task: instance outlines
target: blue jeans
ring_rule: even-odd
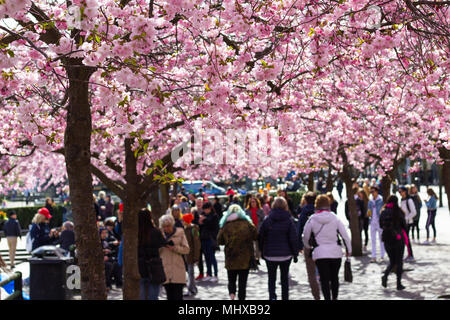
[[[207,267],[207,274],[208,276],[212,276],[212,267],[214,267],[214,275],[217,277],[218,272],[217,261],[215,257],[215,247],[213,246],[213,242],[210,238],[205,240],[201,240],[201,246],[204,254]]]
[[[160,294],[161,285],[151,284],[148,278],[142,278],[140,281],[140,299],[143,300],[158,300],[159,292]]]

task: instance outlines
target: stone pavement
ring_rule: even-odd
[[[370,263],[370,252],[371,242],[369,241],[368,252],[361,257],[351,257],[353,276],[353,283],[346,283],[343,279],[343,264],[340,271],[340,282],[339,299],[344,300],[410,300],[437,299],[442,295],[450,295],[450,218],[446,198],[444,193],[444,207],[438,209],[436,220],[437,236],[437,243],[432,245],[425,245],[413,243],[413,250],[417,262],[404,264],[405,272],[403,276],[403,283],[407,288],[403,291],[397,291],[395,287],[395,274],[391,275],[388,282],[388,288],[381,287],[381,274],[386,267],[387,261],[380,263]],[[219,283],[203,282],[198,282],[198,294],[185,300],[228,300],[227,275],[224,265],[224,258],[223,247],[220,252],[216,252],[219,272]],[[299,257],[298,263],[292,263],[290,270],[290,300],[313,300],[307,279],[306,269],[303,257]],[[267,269],[263,260],[259,271],[250,273],[247,288],[247,300],[268,300]],[[426,209],[422,208],[420,223],[420,233],[421,241],[425,240]],[[338,216],[348,226],[344,213],[344,200],[340,201],[336,193],[335,198],[339,201]],[[115,300],[122,300],[122,291],[114,289],[108,294],[108,299]],[[22,263],[18,267],[24,274],[25,279],[28,275],[28,263]],[[7,249],[6,240],[1,240],[0,249]],[[277,280],[277,296],[281,298],[281,287]],[[159,299],[165,300],[165,293],[163,288]],[[421,197],[426,199],[425,188],[422,188]],[[18,246],[24,247],[25,236]],[[199,268],[195,268],[196,276]],[[79,296],[74,298],[79,300]]]
[[[437,299],[442,295],[450,295],[450,217],[444,193],[444,207],[438,209],[436,220],[437,238],[437,244],[425,245],[414,243],[412,246],[416,262],[404,262],[403,285],[407,288],[402,291],[396,291],[396,274],[391,274],[388,281],[388,286],[385,290],[381,285],[381,276],[387,265],[388,261],[387,254],[384,262],[370,263],[370,256],[371,242],[369,238],[368,251],[362,257],[351,257],[353,276],[353,283],[344,282],[343,262],[339,275],[340,279],[339,300],[412,300]],[[220,252],[215,252],[219,270],[218,283],[214,283],[201,281],[197,282],[198,294],[194,297],[186,297],[186,300],[229,300],[227,285],[227,274],[224,265],[224,259],[223,246]],[[290,269],[290,300],[313,300],[307,278],[306,268],[303,256],[299,258],[298,264],[292,263]],[[247,300],[269,300],[267,268],[263,260],[259,271],[250,272],[247,287]],[[425,225],[427,214],[423,206],[419,225],[421,243],[426,239]],[[344,223],[348,225],[344,212],[345,199],[340,201],[336,191],[333,196],[339,201],[338,216]],[[122,299],[122,292],[114,289],[109,295],[108,299]],[[277,277],[277,298],[281,299],[281,286],[279,282],[279,270]],[[427,199],[424,186],[421,191],[421,199]],[[161,291],[160,299],[165,299],[164,287]],[[195,268],[196,276],[199,268]]]

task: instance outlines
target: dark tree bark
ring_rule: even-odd
[[[106,299],[106,292],[105,275],[103,255],[96,223],[96,217],[94,209],[93,198],[92,178],[90,166],[90,142],[92,129],[88,87],[88,81],[94,71],[92,67],[82,66],[82,59],[65,58],[67,74],[69,79],[69,101],[67,109],[67,122],[65,131],[64,144],[65,160],[69,183],[75,229],[77,252],[81,276],[81,291],[82,299]]]
[[[328,174],[326,182],[326,188],[327,192],[332,192],[334,184],[334,180],[332,175],[332,171],[331,166],[328,170]]]
[[[127,138],[125,141],[125,154],[126,172],[125,177],[126,183],[124,203],[123,228],[123,274],[124,278],[123,293],[124,300],[139,300],[139,285],[140,277],[138,269],[138,214],[140,209],[145,207],[146,203],[140,198],[139,185],[139,178],[136,167],[137,160],[132,149],[133,139]]]
[[[308,191],[314,191],[314,172],[313,172],[308,175]]]
[[[444,186],[447,197],[449,210],[450,212],[450,150],[447,149],[443,147],[439,148],[439,153],[441,158],[444,162],[442,166],[442,173],[441,178],[442,176],[442,182]]]
[[[352,246],[352,256],[362,256],[362,246],[360,226],[359,219],[357,211],[356,202],[354,198],[353,185],[353,178],[352,169],[348,162],[347,156],[344,150],[340,150],[339,153],[341,156],[344,164],[340,176],[344,183],[345,183],[348,202],[350,221],[351,238]]]
[[[345,168],[341,174],[341,177],[346,187],[346,196],[347,194],[349,212],[350,220],[351,240],[352,244],[352,256],[362,256],[362,245],[360,227],[359,222],[359,218],[357,213],[356,202],[354,198],[354,194],[352,186],[353,186],[353,181],[351,176]]]
[[[392,179],[390,175],[388,174],[386,174],[386,175],[382,177],[381,184],[381,193],[384,201],[385,203],[387,199],[391,194]]]

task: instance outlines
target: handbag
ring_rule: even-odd
[[[350,259],[348,258],[347,258],[344,264],[344,280],[347,282],[352,282],[353,279],[352,274]]]
[[[314,249],[319,246],[316,240],[316,237],[312,231],[311,232],[310,238],[308,242],[311,248],[309,251],[309,257],[312,258],[312,254]],[[318,236],[324,226],[323,224],[317,233]]]
[[[150,281],[150,283],[155,284],[161,284],[165,282],[166,278],[162,260],[160,257],[151,257],[153,258],[146,259],[145,263],[146,263],[148,273]]]

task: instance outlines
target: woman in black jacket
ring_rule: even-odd
[[[289,287],[288,278],[289,268],[292,260],[296,263],[298,258],[299,250],[299,242],[294,223],[293,218],[290,214],[287,201],[282,197],[277,197],[274,201],[269,216],[263,222],[259,232],[259,244],[262,254],[262,258],[266,261],[268,272],[268,277],[269,299],[273,301],[277,299],[275,291],[276,276],[278,267],[280,267],[281,278],[282,296],[282,300],[288,300],[289,296]]]
[[[382,240],[384,243],[385,249],[389,257],[389,264],[384,273],[382,280],[382,286],[386,288],[388,276],[394,266],[396,266],[397,284],[397,290],[402,290],[405,288],[401,283],[401,278],[403,270],[403,257],[405,245],[404,239],[402,233],[406,228],[406,223],[403,212],[398,204],[398,198],[392,194],[387,200],[386,204],[381,212],[380,219],[380,226],[383,230],[382,235]]]
[[[144,208],[140,210],[138,218],[139,219],[138,242],[138,267],[141,278],[140,285],[140,296],[141,300],[158,300],[161,284],[165,281],[164,276],[164,272],[161,259],[159,253],[159,248],[163,247],[166,243],[166,242],[159,229],[156,228],[151,218],[151,213],[148,209]]]

